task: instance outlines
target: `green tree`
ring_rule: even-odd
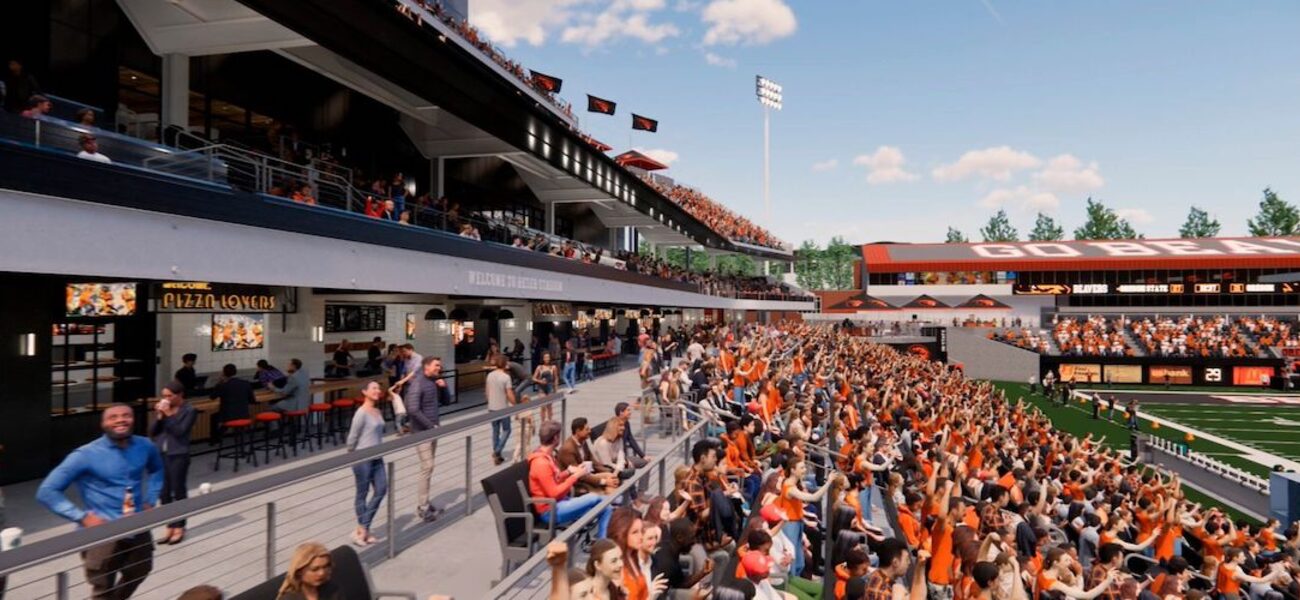
[[[945,243],[965,243],[969,242],[968,238],[960,231],[950,226],[948,226]]]
[[[1115,211],[1107,207],[1101,202],[1088,198],[1086,207],[1087,217],[1085,224],[1074,230],[1074,239],[1079,240],[1108,240],[1133,239],[1141,237],[1126,220],[1118,216]]]
[[[679,268],[685,268],[686,262],[686,249],[681,247],[671,247],[667,249],[665,260],[674,267]],[[705,271],[709,270],[709,257],[702,251],[695,251],[691,251],[690,270],[697,272]]]
[[[986,226],[980,229],[980,233],[985,242],[1012,242],[1019,241],[1019,232],[1010,222],[1004,210],[1000,208],[989,220]]]
[[[1259,204],[1260,208],[1254,219],[1248,219],[1248,228],[1252,236],[1282,236],[1295,235],[1300,224],[1300,211],[1293,205],[1281,199],[1269,187],[1263,190],[1264,198]]]
[[[724,255],[717,258],[717,271],[722,274],[746,276],[753,276],[758,274],[759,267],[752,258],[746,255]]]
[[[853,265],[856,255],[856,248],[849,244],[840,236],[831,238],[822,254],[822,260],[819,266],[822,272],[823,283],[826,289],[839,290],[851,289],[853,285]]]
[[[825,289],[819,265],[823,251],[813,240],[805,240],[795,252],[795,265],[796,281],[799,286],[807,290],[814,290]]]
[[[1220,223],[1215,219],[1211,218],[1207,212],[1193,205],[1190,210],[1186,221],[1179,231],[1180,238],[1199,238],[1216,237],[1220,231]]]
[[[1064,230],[1049,216],[1040,212],[1037,215],[1034,227],[1029,236],[1029,241],[1061,241],[1064,237]]]

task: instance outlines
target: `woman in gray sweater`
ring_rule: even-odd
[[[383,459],[375,458],[353,466],[356,486],[355,507],[359,527],[353,533],[353,543],[363,547],[378,541],[369,532],[371,524],[386,494],[388,484]],[[348,452],[378,446],[382,441],[385,424],[382,414],[375,405],[384,392],[382,386],[373,380],[362,389],[363,403],[354,414],[347,439]]]

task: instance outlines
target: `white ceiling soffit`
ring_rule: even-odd
[[[118,4],[154,54],[176,54],[197,56],[309,46],[314,44],[305,38],[233,0],[118,0]]]

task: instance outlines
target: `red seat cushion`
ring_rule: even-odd
[[[355,400],[349,399],[342,399],[333,401],[332,405],[336,408],[353,408],[356,404]]]
[[[249,427],[253,424],[251,419],[234,419],[223,423],[222,426],[226,428],[234,428]]]
[[[605,360],[616,356],[612,353],[600,353],[598,354],[593,354],[592,357],[593,360]]]
[[[327,412],[332,409],[332,405],[327,403],[319,403],[315,404],[311,404],[309,408],[311,412]]]
[[[308,414],[308,410],[293,410],[291,411],[286,411],[285,414],[286,416],[291,418],[296,417],[302,417]]]
[[[270,422],[279,421],[281,418],[280,414],[272,411],[267,411],[255,415],[255,419],[260,422]]]

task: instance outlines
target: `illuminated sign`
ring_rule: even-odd
[[[957,244],[886,244],[890,261],[931,261],[985,259],[1041,260],[1049,259],[1200,257],[1300,255],[1300,238],[1281,238],[1217,239],[1208,238],[1191,240],[1124,240]]]
[[[1077,284],[1073,286],[1073,294],[1105,294],[1109,293],[1109,284],[1099,283],[1101,284]]]
[[[1212,293],[1216,294],[1221,292],[1221,287],[1219,283],[1195,283],[1194,292],[1198,294]]]
[[[1245,291],[1252,293],[1274,293],[1278,290],[1276,284],[1268,283],[1249,283],[1245,285]],[[1240,284],[1231,284],[1234,285],[1242,285]]]
[[[164,282],[157,285],[155,307],[155,312],[220,312],[224,313],[257,312],[275,312],[281,309],[282,300],[279,292],[269,287],[201,282]]]
[[[1166,284],[1121,284],[1116,287],[1116,291],[1121,294],[1130,293],[1137,293],[1160,294],[1170,293],[1170,286]],[[1181,291],[1181,286],[1179,286],[1179,291]]]
[[[1223,369],[1220,367],[1206,367],[1204,371],[1204,381],[1208,383],[1218,383],[1223,381]]]
[[[1013,293],[1017,295],[1067,295],[1071,293],[1071,286],[1063,284],[1020,284],[1018,283],[1013,286]]]

